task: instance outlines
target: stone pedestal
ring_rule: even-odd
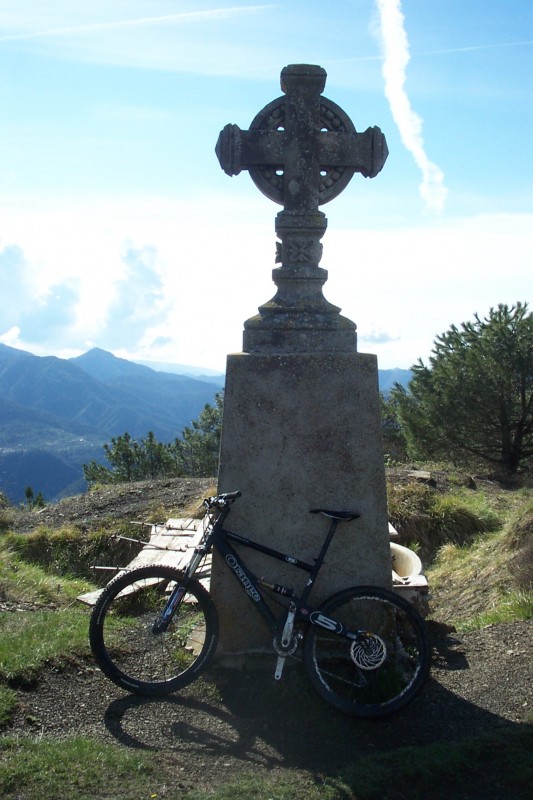
[[[376,359],[373,355],[353,353],[281,354],[237,354],[228,356],[219,484],[219,491],[242,490],[243,496],[233,506],[226,527],[310,562],[318,553],[329,525],[324,516],[308,514],[310,508],[321,507],[361,513],[360,519],[339,525],[311,600],[319,601],[338,590],[357,583],[391,586],[391,571]],[[256,651],[271,651],[272,636],[235,579],[215,557],[212,576],[212,590],[220,610],[219,656],[237,656]],[[244,548],[243,557],[257,575],[301,590],[308,574]]]
[[[359,133],[343,110],[322,95],[327,73],[317,65],[296,64],[285,67],[280,75],[283,96],[272,101],[257,114],[247,132],[230,123],[221,131],[215,151],[226,174],[237,175],[245,168],[264,195],[284,207],[276,216],[277,254],[273,278],[277,294],[244,323],[243,354],[228,356],[219,477],[220,492],[239,490],[244,494],[232,507],[227,527],[309,563],[319,554],[329,523],[322,515],[309,515],[311,507],[361,513],[361,519],[339,525],[311,600],[318,603],[336,591],[354,584],[391,585],[391,570],[376,357],[357,353],[356,325],[323,297],[322,290],[328,272],[319,266],[327,220],[318,207],[340,194],[356,172],[373,179],[384,165],[388,152],[385,138],[378,126]],[[218,655],[234,660],[249,652],[272,651],[272,635],[245,596],[235,577],[218,562],[215,552],[211,584],[220,612],[221,631]],[[244,560],[258,577],[302,589],[308,574],[246,549]]]

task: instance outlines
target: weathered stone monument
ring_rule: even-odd
[[[318,554],[328,525],[322,517],[308,514],[313,506],[361,513],[359,520],[339,526],[313,598],[319,601],[337,590],[358,583],[390,586],[391,570],[376,356],[357,352],[356,325],[323,297],[322,290],[328,272],[319,266],[327,221],[319,206],[333,199],[345,188],[355,172],[371,178],[379,174],[388,154],[385,138],[377,126],[359,134],[344,111],[322,95],[327,72],[315,65],[290,65],[281,72],[283,96],[268,104],[255,118],[247,132],[228,124],[219,135],[216,150],[221,166],[229,176],[247,170],[260,191],[283,207],[276,217],[277,253],[273,279],[278,289],[273,299],[258,308],[260,314],[244,322],[243,353],[228,355],[219,480],[219,491],[241,490],[244,496],[233,506],[227,527],[308,561]],[[252,651],[271,650],[271,637],[232,576],[215,558],[211,587],[222,610],[219,656],[236,658]],[[256,574],[300,588],[306,574],[248,550],[242,556]]]

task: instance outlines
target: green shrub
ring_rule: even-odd
[[[13,524],[14,516],[12,510],[8,508],[4,509],[0,507],[0,533],[3,533],[7,531],[11,528]]]
[[[24,560],[41,566],[54,575],[69,575],[90,579],[94,578],[93,566],[115,566],[122,567],[128,564],[139,551],[141,541],[146,534],[141,528],[125,523],[121,526],[117,526],[112,530],[102,530],[86,533],[72,526],[53,531],[43,526],[28,534],[8,534],[5,538],[6,546]],[[136,541],[127,541],[119,536],[125,536]]]
[[[533,501],[528,500],[523,507],[516,512],[506,527],[504,537],[502,537],[501,548],[510,550],[513,554],[509,562],[509,568],[518,589],[531,591],[533,587]]]
[[[0,491],[0,533],[7,531],[12,526],[14,518],[14,510],[6,495]]]
[[[479,504],[479,508],[475,508],[461,493],[443,493],[426,484],[412,481],[407,483],[394,483],[388,487],[389,518],[399,534],[399,543],[405,546],[414,546],[424,563],[431,561],[442,546],[451,543],[460,545],[468,543],[480,534],[497,529],[501,524],[500,520],[486,504]]]
[[[13,712],[16,706],[17,700],[16,692],[10,687],[0,684],[0,728],[11,721]]]

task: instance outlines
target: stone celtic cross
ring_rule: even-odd
[[[215,152],[224,171],[231,176],[246,168],[258,187],[267,197],[285,207],[276,217],[276,232],[279,238],[276,261],[282,265],[272,273],[278,289],[276,296],[268,303],[260,307],[258,315],[245,323],[244,351],[300,352],[310,350],[356,350],[355,324],[339,315],[340,309],[327,302],[321,292],[328,273],[318,266],[322,253],[320,241],[327,227],[327,221],[319,206],[333,199],[345,188],[356,171],[367,177],[375,177],[383,167],[388,154],[385,138],[378,127],[369,128],[363,133],[358,133],[347,115],[333,102],[322,96],[326,78],[326,70],[314,65],[290,65],[281,71],[281,87],[285,95],[269,103],[254,119],[248,131],[243,131],[236,125],[226,125],[219,135]]]

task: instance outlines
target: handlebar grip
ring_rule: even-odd
[[[238,491],[233,492],[225,493],[215,496],[207,498],[203,501],[205,505],[210,508],[222,508],[226,505],[233,503],[236,499],[242,496],[242,492]]]
[[[219,495],[219,499],[223,499],[230,502],[234,502],[237,499],[242,496],[242,492],[240,491],[233,491],[235,492],[226,493]]]

